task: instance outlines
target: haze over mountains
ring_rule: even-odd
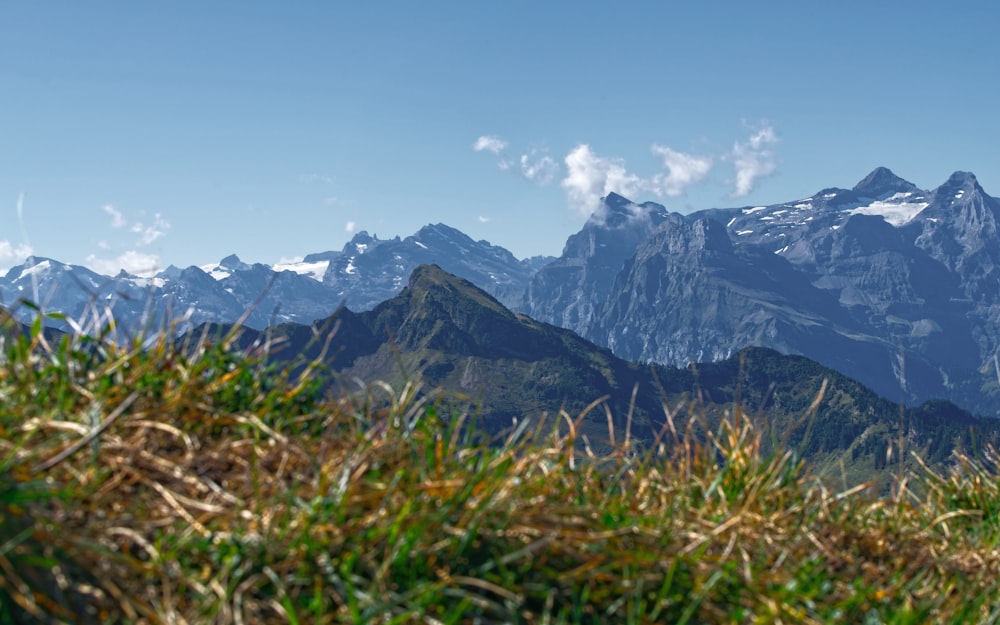
[[[482,288],[506,306],[537,320],[570,329],[624,359],[677,365],[726,359],[745,346],[757,345],[806,356],[864,383],[884,397],[916,403],[941,397],[979,414],[1000,416],[1000,375],[997,370],[1000,341],[1000,202],[986,193],[972,174],[957,172],[935,190],[922,190],[881,167],[850,189],[826,188],[809,197],[773,205],[712,209],[681,216],[653,203],[637,204],[614,193],[605,198],[602,209],[568,240],[560,258],[519,260],[501,247],[474,240],[443,224],[431,225],[406,238],[380,239],[361,232],[340,250],[306,255],[301,262],[278,266],[245,263],[233,255],[210,267],[169,268],[152,278],[102,275],[39,257],[12,269],[0,282],[4,305],[26,298],[76,319],[110,310],[122,326],[135,327],[147,319],[188,316],[184,329],[206,321],[233,322],[247,314],[245,324],[258,329],[281,322],[307,323],[327,317],[342,304],[355,311],[369,310],[400,292],[415,267],[432,262]],[[14,311],[26,319],[30,310]]]

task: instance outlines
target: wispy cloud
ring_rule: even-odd
[[[568,196],[571,206],[584,216],[588,216],[598,210],[601,204],[601,198],[612,192],[630,196],[640,189],[642,181],[639,177],[627,171],[623,160],[598,156],[587,144],[580,144],[564,158],[567,173],[561,184]]]
[[[601,208],[601,198],[612,192],[631,197],[639,193],[649,193],[658,197],[682,195],[688,187],[704,179],[712,168],[712,158],[681,153],[668,147],[654,144],[651,148],[652,153],[661,158],[666,171],[643,177],[628,171],[623,159],[598,156],[587,144],[580,144],[565,157],[567,173],[561,184],[566,191],[571,206],[583,215],[588,216]]]
[[[731,163],[734,169],[733,187],[729,197],[742,197],[753,191],[761,178],[771,175],[777,170],[777,162],[773,147],[779,140],[773,127],[763,122],[755,127],[751,127],[752,133],[747,139],[734,142],[730,150],[718,150],[708,154],[694,154],[682,152],[665,145],[654,143],[649,147],[651,152],[661,165],[653,174],[640,175],[628,169],[624,160],[618,157],[599,155],[586,143],[578,144],[564,156],[561,164],[543,151],[532,150],[515,157],[510,154],[508,141],[496,135],[481,135],[472,145],[474,151],[491,154],[501,170],[514,172],[526,179],[540,185],[550,184],[561,176],[560,184],[566,193],[569,205],[583,216],[589,216],[601,209],[601,199],[612,192],[631,197],[644,193],[659,198],[682,196],[693,186],[706,183],[717,162]]]
[[[345,225],[345,232],[349,234],[354,234],[357,228],[357,225],[355,221],[347,221]]]
[[[507,153],[508,141],[494,135],[482,135],[473,144],[473,150],[477,152],[485,152],[493,155],[500,169],[506,171],[513,171],[525,179],[541,186],[549,185],[558,177],[560,170],[558,162],[550,156],[544,150],[532,149],[514,158]]]
[[[123,228],[128,224],[122,212],[115,208],[113,205],[108,204],[103,206],[101,209],[111,217],[111,227],[114,229],[119,229]]]
[[[22,243],[14,243],[9,240],[0,240],[0,264],[7,266],[24,262],[27,258],[33,255],[33,249],[28,240],[27,232],[24,226],[24,204],[26,197],[24,192],[20,192],[18,196],[16,204],[16,213],[21,232]]]
[[[135,245],[142,246],[147,246],[164,236],[171,226],[159,213],[155,213],[153,224],[147,226],[140,222],[133,224],[130,231],[138,235]]]
[[[110,217],[110,227],[114,230],[123,231],[128,234],[114,235],[113,239],[118,239],[118,245],[106,239],[98,241],[96,245],[101,254],[90,254],[84,260],[84,264],[96,272],[106,275],[115,275],[122,270],[134,275],[148,277],[153,275],[163,267],[158,255],[143,251],[139,248],[146,247],[166,236],[172,225],[159,213],[154,213],[151,224],[139,220],[131,221],[125,212],[111,204],[102,205],[100,210]],[[131,235],[134,237],[130,242],[121,240]],[[114,250],[129,249],[119,253]]]
[[[654,175],[651,181],[651,190],[659,196],[681,196],[688,187],[703,180],[712,169],[713,163],[710,157],[691,155],[674,150],[666,146],[654,144],[651,148],[653,154],[661,158],[666,172]]]
[[[735,143],[729,157],[732,161],[735,171],[734,188],[729,197],[744,197],[753,191],[757,182],[760,178],[772,175],[777,169],[776,157],[770,147],[780,141],[771,125],[762,125],[745,141]]]
[[[559,173],[559,166],[557,162],[548,155],[542,154],[535,150],[526,154],[522,154],[519,159],[519,173],[526,179],[543,186],[551,184]]]
[[[478,221],[481,223],[489,223],[493,221],[493,219],[489,217],[480,215],[479,217],[478,215]]]
[[[16,244],[12,243],[8,240],[2,240],[0,243],[0,265],[18,264],[23,262],[34,253],[31,246],[25,243]]]
[[[158,255],[144,253],[137,250],[129,250],[113,258],[100,258],[93,254],[86,257],[85,264],[95,272],[105,275],[117,275],[122,269],[130,274],[142,277],[151,277],[161,270],[162,266]]]
[[[490,153],[496,156],[500,156],[506,149],[508,145],[506,141],[496,136],[490,135],[484,135],[477,138],[473,145],[473,149],[478,152],[485,151]]]

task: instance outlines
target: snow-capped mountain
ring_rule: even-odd
[[[806,356],[856,379],[888,398],[911,402],[943,397],[977,413],[1000,416],[1000,201],[986,194],[973,174],[958,171],[937,189],[923,190],[880,167],[852,188],[826,188],[811,196],[773,205],[710,209],[688,215],[672,214],[656,203],[637,204],[613,192],[580,231],[568,238],[561,257],[518,260],[505,249],[472,238],[443,224],[429,225],[405,238],[380,239],[361,231],[340,250],[321,252],[273,265],[245,263],[234,255],[204,267],[170,267],[149,279],[129,275],[105,276],[51,259],[35,258],[0,277],[0,302],[25,321],[35,314],[17,302],[28,300],[89,327],[103,327],[112,317],[126,331],[182,318],[177,332],[206,321],[243,322],[258,329],[281,322],[307,323],[326,317],[342,305],[363,312],[398,294],[417,265],[432,263],[479,286],[506,305],[539,320],[566,327],[628,359],[676,365],[727,358],[744,346],[757,345]]]
[[[586,317],[578,317],[573,329],[624,358],[677,365],[726,358],[743,346],[759,345],[802,354],[857,379],[887,397],[909,401],[944,397],[978,412],[1000,416],[1000,227],[1000,201],[987,195],[972,174],[958,172],[937,190],[923,190],[880,167],[851,189],[827,188],[812,196],[781,204],[705,210],[686,216],[669,214],[636,246],[622,237],[615,240],[632,252],[619,252],[622,259],[611,284],[590,279],[591,291],[607,297],[590,297],[586,303],[559,300],[564,292],[546,285],[546,270],[576,262],[578,255],[570,250],[533,279],[523,311],[544,321],[565,323],[545,302],[558,300],[562,311],[589,304],[595,307]],[[605,228],[601,236],[615,237],[615,229]]]
[[[24,321],[36,314],[31,308],[19,304],[23,299],[36,304],[44,311],[66,314],[68,321],[51,320],[52,325],[65,326],[74,322],[90,330],[105,326],[112,317],[123,332],[178,321],[177,332],[208,321],[231,323],[242,319],[247,326],[259,329],[281,322],[308,323],[327,316],[343,304],[356,311],[367,310],[401,291],[414,267],[431,262],[476,284],[502,301],[519,301],[533,272],[551,258],[516,259],[507,249],[472,239],[454,228],[438,224],[427,226],[407,238],[380,239],[360,231],[342,250],[309,254],[298,260],[269,265],[243,262],[235,253],[210,266],[170,267],[147,279],[122,272],[116,276],[102,276],[86,268],[38,257],[11,269],[0,281],[0,303]]]

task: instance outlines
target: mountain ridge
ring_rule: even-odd
[[[402,291],[413,268],[430,262],[471,280],[507,307],[548,323],[568,328],[628,359],[682,365],[692,361],[727,358],[746,345],[759,345],[808,356],[862,381],[885,396],[899,395],[911,403],[941,397],[981,413],[1000,417],[1000,225],[1000,202],[985,193],[974,174],[957,171],[934,190],[922,190],[886,168],[877,168],[851,188],[828,187],[807,198],[772,205],[709,209],[681,216],[652,201],[639,204],[610,192],[599,210],[568,238],[559,258],[517,259],[504,248],[473,239],[445,224],[428,224],[411,236],[382,239],[360,231],[338,251],[319,252],[273,266],[246,263],[234,254],[205,267],[168,268],[155,277],[101,276],[89,270],[39,258],[12,269],[0,281],[0,297],[23,320],[32,318],[33,310],[15,307],[21,297],[37,301],[43,308],[100,324],[113,315],[120,329],[148,328],[179,318],[178,332],[207,321],[243,321],[258,329],[284,322],[308,323],[325,317],[342,305],[368,311]]]
[[[262,331],[211,325],[196,331],[195,336],[225,336],[235,333],[235,345],[248,352],[263,344],[285,346],[269,353],[272,364],[306,362],[321,358],[350,389],[356,380],[385,380],[394,386],[416,378],[460,401],[443,406],[442,411],[466,409],[472,400],[480,424],[488,432],[501,433],[516,421],[537,418],[555,427],[563,410],[572,418],[584,411],[590,401],[604,397],[608,410],[590,410],[579,426],[592,442],[608,441],[608,419],[620,433],[629,427],[636,444],[650,444],[664,428],[668,409],[679,424],[691,419],[707,419],[707,426],[739,404],[745,413],[773,428],[811,459],[827,467],[847,461],[855,480],[867,481],[884,468],[885,448],[904,424],[915,448],[927,452],[934,463],[946,460],[955,439],[971,444],[970,436],[980,436],[979,443],[1000,437],[1000,421],[979,419],[944,401],[906,409],[906,424],[900,421],[900,405],[879,397],[859,383],[802,356],[784,355],[768,348],[746,348],[726,360],[683,368],[631,363],[565,329],[540,322],[511,311],[470,282],[430,265],[417,268],[401,293],[372,310],[353,313],[346,308],[310,326],[284,324]],[[817,419],[809,432],[792,426],[813,402],[818,402]]]

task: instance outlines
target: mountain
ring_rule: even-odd
[[[949,404],[938,402],[907,410],[901,418],[900,405],[883,399],[853,380],[804,357],[782,355],[770,349],[749,348],[726,360],[685,369],[630,363],[568,331],[510,311],[483,290],[434,266],[418,266],[400,294],[369,311],[355,313],[345,308],[313,325],[282,324],[264,331],[218,326],[202,328],[196,336],[220,336],[234,331],[238,348],[253,352],[267,344],[272,362],[302,364],[319,358],[353,388],[355,377],[366,381],[389,380],[397,384],[419,372],[425,384],[471,399],[476,408],[479,425],[494,433],[509,429],[516,420],[544,418],[554,424],[561,409],[574,417],[592,401],[604,396],[621,443],[630,408],[633,414],[631,434],[638,445],[649,445],[665,426],[664,407],[669,407],[678,428],[692,418],[703,427],[733,409],[734,402],[782,441],[826,470],[846,471],[851,481],[867,480],[884,467],[887,448],[904,427],[908,444],[934,462],[945,461],[956,441],[966,446],[1000,439],[1000,421],[978,419]],[[595,444],[608,441],[607,413],[598,407],[581,422],[581,430]],[[802,420],[826,384],[813,424],[807,427]],[[469,403],[460,400],[453,408],[467,408]]]
[[[612,296],[613,281],[623,262],[633,255],[637,246],[669,217],[663,206],[650,202],[638,205],[614,192],[603,198],[601,208],[590,218],[579,232],[569,237],[560,257],[539,269],[531,279],[523,301],[516,308],[539,320],[573,330],[589,337],[588,331],[596,322],[603,302]]]
[[[617,257],[622,259],[609,288],[606,276],[566,282],[575,286],[572,294],[543,282],[544,269],[535,276],[524,312],[551,321],[554,308],[545,302],[558,302],[557,311],[596,306],[570,326],[587,338],[612,349],[620,357],[682,366],[690,362],[723,359],[750,345],[770,347],[786,353],[802,354],[863,382],[882,395],[916,403],[942,397],[979,413],[1000,416],[1000,373],[997,353],[1000,348],[1000,201],[987,195],[972,174],[958,172],[937,189],[925,191],[880,167],[850,189],[827,188],[810,197],[775,205],[706,210],[688,215],[664,215],[639,244],[620,236]],[[573,260],[566,252],[556,263]],[[588,225],[575,238],[598,226]]]
[[[509,309],[573,331],[628,360],[685,366],[690,362],[722,360],[751,345],[807,356],[862,382],[882,395],[914,403],[942,397],[978,414],[1000,415],[1000,201],[988,195],[971,172],[957,172],[938,188],[926,191],[880,166],[851,188],[829,187],[805,198],[779,204],[709,209],[684,216],[651,202],[639,204],[612,192],[579,231],[568,238],[560,257],[518,260],[505,249],[434,223],[405,238],[381,239],[360,231],[341,250],[320,252],[271,266],[246,263],[233,255],[205,267],[169,267],[150,279],[130,275],[104,276],[50,259],[33,258],[0,277],[0,302],[24,322],[36,313],[17,303],[25,298],[97,329],[113,318],[125,333],[179,319],[178,333],[208,321],[242,323],[258,329],[285,322],[307,324],[343,306],[364,312],[399,294],[414,268],[430,262],[481,287]]]
[[[249,327],[262,328],[281,322],[308,323],[327,316],[344,303],[356,310],[366,310],[400,292],[412,270],[422,263],[435,263],[469,279],[507,303],[519,302],[532,274],[552,258],[540,257],[519,260],[504,248],[471,238],[444,224],[427,225],[410,237],[384,240],[360,231],[341,250],[313,253],[295,261],[276,264],[245,263],[233,253],[214,265],[166,268],[151,279],[120,272],[117,276],[102,276],[86,268],[35,256],[0,278],[0,302],[22,321],[29,321],[35,313],[31,308],[18,305],[22,299],[38,304],[43,310],[62,313],[91,330],[100,330],[111,318],[126,333],[150,326],[157,328],[166,321],[175,322],[179,332],[209,321],[230,323],[240,320]],[[67,330],[70,324],[50,319],[53,324]]]
[[[551,259],[537,258],[519,261],[507,250],[484,241],[475,241],[458,230],[440,223],[423,227],[414,235],[401,239],[379,240],[370,236],[365,232],[358,233],[330,263],[323,276],[323,283],[335,292],[343,303],[355,310],[367,310],[398,293],[413,270],[421,264],[436,263],[446,270],[471,281],[508,304],[519,300],[537,266]]]

